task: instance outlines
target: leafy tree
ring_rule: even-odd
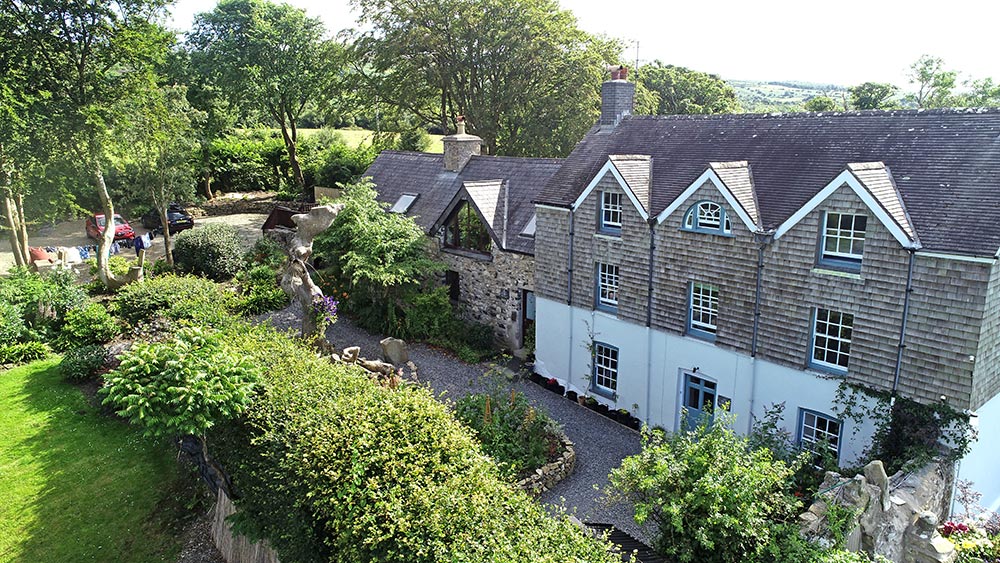
[[[297,153],[298,123],[308,103],[322,96],[339,61],[337,44],[323,39],[326,31],[320,19],[307,17],[303,10],[284,4],[275,4],[267,0],[223,0],[210,12],[198,14],[187,40],[193,63],[210,82],[246,112],[262,110],[279,126],[296,182],[301,188],[305,185]]]
[[[825,96],[814,96],[805,102],[804,107],[806,111],[815,112],[829,112],[838,110],[838,105],[836,101],[829,97]]]
[[[45,102],[45,113],[67,153],[89,177],[106,216],[113,217],[115,210],[104,176],[108,147],[115,142],[110,132],[121,117],[116,101],[152,86],[153,65],[161,59],[171,38],[156,22],[163,14],[166,2],[162,0],[96,0],[85,3],[68,0],[0,0],[1,11],[14,23],[13,32],[26,53],[30,53],[27,80],[13,83],[22,88],[33,88]],[[115,229],[107,228],[100,240],[97,258],[99,279],[107,286],[114,287],[124,282],[112,274],[108,262]]]
[[[957,72],[945,70],[943,59],[923,54],[910,68],[909,79],[911,84],[917,85],[917,92],[906,97],[919,108],[940,108],[955,105],[957,100],[952,93],[956,85]]]
[[[379,329],[392,334],[398,333],[404,292],[430,275],[443,269],[443,265],[429,258],[427,238],[422,230],[410,217],[386,212],[386,205],[377,201],[373,184],[367,178],[346,187],[339,202],[344,205],[331,227],[314,241],[314,253],[334,265],[334,276],[341,280],[357,305],[366,308],[370,319],[378,319]]]
[[[735,90],[718,76],[671,65],[665,65],[659,61],[638,68],[635,79],[640,83],[654,96],[655,110],[651,113],[657,115],[738,113],[740,109]]]
[[[152,202],[159,216],[163,232],[166,262],[173,266],[172,242],[167,213],[169,204],[176,200],[184,201],[193,198],[194,192],[190,176],[192,155],[195,149],[193,124],[201,120],[204,116],[193,109],[187,100],[184,86],[161,86],[141,93],[137,99],[124,100],[128,108],[123,110],[124,117],[119,135],[124,141],[121,151],[125,166],[140,189]]]
[[[849,89],[851,105],[854,109],[865,110],[897,109],[900,105],[893,99],[899,88],[895,86],[887,83],[866,82],[862,84]]]
[[[769,449],[749,449],[746,438],[736,435],[730,426],[734,420],[731,415],[723,415],[712,422],[708,416],[694,431],[667,434],[656,430],[643,438],[643,450],[638,454],[627,458],[610,475],[611,486],[635,505],[635,521],[640,524],[650,521],[656,526],[655,550],[683,562],[697,561],[733,563],[753,559],[772,539],[772,522],[792,516],[800,504],[787,492],[788,482],[795,470],[773,456]]]
[[[995,83],[990,77],[984,79],[968,81],[965,84],[970,90],[965,97],[963,105],[973,107],[995,107],[1000,106],[1000,84]]]
[[[369,30],[357,36],[353,48],[356,73],[370,100],[393,105],[444,131],[453,130],[457,115],[465,116],[471,131],[481,137],[491,154],[555,156],[568,154],[597,118],[599,89],[607,61],[617,60],[621,50],[620,44],[582,32],[570,12],[560,9],[556,0],[429,0],[421,3],[398,0],[354,0],[360,12],[360,25]]]

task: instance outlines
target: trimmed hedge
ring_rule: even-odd
[[[266,374],[262,393],[240,423],[216,427],[209,438],[215,458],[230,472],[238,495],[235,527],[252,538],[267,538],[283,560],[305,562],[405,561],[410,562],[464,561],[487,562],[621,562],[605,542],[590,537],[563,517],[554,518],[522,492],[503,482],[495,464],[484,455],[470,434],[427,388],[407,385],[394,389],[379,385],[358,367],[331,364],[303,347],[300,342],[263,326],[232,331],[226,342]]]
[[[176,267],[181,271],[207,277],[214,280],[223,281],[230,279],[242,268],[245,250],[235,227],[227,224],[220,223],[207,225],[179,233],[174,240],[173,255]]]

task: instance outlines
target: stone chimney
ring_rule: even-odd
[[[611,72],[611,79],[606,81],[602,84],[601,115],[599,123],[600,127],[615,127],[624,116],[631,115],[634,106],[635,84],[627,81],[627,68],[623,66],[613,66],[608,68]]]
[[[465,130],[465,119],[460,115],[457,119],[457,132],[453,135],[449,135],[442,138],[444,153],[444,168],[449,171],[460,172],[472,156],[481,154],[482,139],[478,136],[467,134]]]

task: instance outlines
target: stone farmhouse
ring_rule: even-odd
[[[684,411],[697,413],[705,407],[731,409],[745,428],[771,404],[785,403],[784,424],[804,446],[826,439],[844,466],[853,463],[874,429],[870,423],[858,428],[832,414],[838,384],[844,379],[925,402],[940,401],[975,414],[980,440],[961,464],[960,477],[973,480],[993,510],[1000,506],[1000,484],[992,468],[1000,442],[1000,269],[997,258],[1000,247],[1000,110],[911,111],[814,114],[631,117],[634,85],[619,79],[603,83],[602,118],[573,151],[536,199],[537,372],[614,407],[627,409],[650,425],[678,429]]]
[[[465,133],[465,122],[459,122],[457,134],[443,137],[444,154],[391,151],[383,151],[365,173],[375,183],[379,200],[390,205],[389,211],[410,215],[432,240],[436,258],[449,265],[444,280],[459,311],[468,320],[491,326],[498,342],[513,351],[530,349],[534,335],[534,261],[535,213],[533,201],[561,164],[561,159],[519,158],[481,155],[481,138]]]

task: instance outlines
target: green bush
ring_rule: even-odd
[[[107,351],[103,346],[95,344],[90,344],[71,348],[63,356],[60,363],[60,372],[65,379],[72,381],[80,381],[89,379],[95,376],[104,365],[107,359]]]
[[[0,346],[0,365],[17,365],[45,358],[49,355],[49,349],[44,343],[36,341],[30,341]]]
[[[222,281],[232,278],[241,268],[244,250],[237,231],[233,226],[221,223],[208,225],[179,233],[174,240],[173,255],[176,267],[182,272],[205,276],[213,280]]]
[[[274,189],[277,184],[277,179],[265,159],[266,150],[263,142],[249,138],[244,135],[230,135],[213,141],[211,149],[210,164],[214,180],[213,187],[225,191],[257,191]]]
[[[257,239],[257,240],[244,256],[244,261],[250,265],[263,265],[268,266],[276,270],[284,264],[287,258],[286,252],[278,242],[266,236]]]
[[[120,277],[127,275],[133,265],[137,265],[136,259],[129,259],[119,255],[114,255],[109,257],[108,266],[113,275]],[[89,265],[89,271],[90,275],[96,277],[98,274],[98,270],[96,258],[91,258],[86,261]]]
[[[172,341],[157,343],[137,343],[120,357],[120,366],[108,374],[99,393],[103,398],[102,403],[115,409],[117,414],[144,428],[144,434],[152,436],[201,435],[218,421],[240,414],[249,404],[258,373],[244,358],[223,346],[223,335],[193,326],[179,331]]]
[[[225,342],[261,370],[265,377],[258,399],[240,420],[216,427],[206,441],[212,445],[214,458],[228,471],[240,493],[235,528],[252,538],[267,538],[282,560],[304,562],[406,561],[412,563],[449,561],[490,562],[621,562],[620,554],[609,553],[607,544],[584,533],[564,518],[550,516],[543,507],[501,479],[495,465],[483,454],[467,428],[457,422],[446,406],[435,400],[430,390],[420,386],[383,387],[359,367],[333,364],[304,349],[300,342],[261,326],[230,333]]]
[[[520,479],[546,463],[550,455],[559,449],[558,428],[545,412],[532,407],[522,393],[497,386],[485,393],[467,395],[456,403],[455,410],[457,418],[471,429],[487,454],[494,458],[504,474]]]
[[[5,301],[0,301],[0,346],[4,346],[12,344],[18,341],[26,332],[27,328],[22,317],[22,312],[20,308],[13,304]]]
[[[114,299],[114,308],[118,316],[133,327],[161,316],[174,321],[193,321],[197,323],[218,326],[227,324],[230,320],[229,315],[236,305],[234,295],[212,281],[193,276],[181,276],[170,274],[148,279],[141,283],[129,284],[120,290]]]
[[[802,506],[787,490],[795,469],[774,458],[768,449],[749,449],[746,438],[736,435],[732,428],[733,416],[724,414],[712,421],[706,416],[696,430],[666,434],[655,430],[643,438],[643,452],[627,458],[610,475],[612,487],[633,503],[636,523],[652,522],[655,527],[654,547],[659,553],[682,561],[734,563],[757,557],[772,541],[773,522],[790,519]]]
[[[250,270],[246,270],[237,275],[237,279],[242,293],[240,306],[240,310],[247,315],[256,315],[284,308],[289,302],[289,297],[277,284],[277,271],[266,265],[258,265]]]
[[[418,292],[412,295],[407,299],[408,305],[405,310],[406,338],[422,340],[442,338],[450,332],[453,316],[452,307],[447,288],[442,286],[428,291]]]
[[[66,312],[65,319],[61,332],[61,339],[67,344],[83,345],[88,344],[102,344],[111,340],[121,332],[121,328],[117,321],[113,318],[104,306],[98,303],[91,302]]]
[[[56,271],[43,275],[29,271],[23,268],[14,268],[7,277],[0,277],[0,301],[17,307],[21,318],[29,330],[37,337],[48,339],[56,335],[62,323],[66,311],[85,302],[87,298],[86,294],[76,283],[74,276],[69,272]]]

